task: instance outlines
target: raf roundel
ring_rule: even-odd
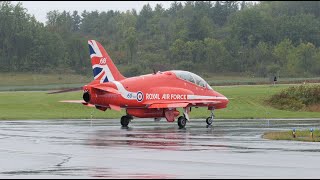
[[[144,96],[142,92],[140,91],[138,92],[137,93],[137,101],[140,102],[143,100]]]

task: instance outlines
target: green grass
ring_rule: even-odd
[[[226,85],[253,85],[266,84],[270,84],[274,81],[271,81],[267,78],[247,78],[247,79],[244,77],[239,78],[235,77],[234,78],[230,77],[230,79],[220,79],[208,80],[208,83],[212,85],[219,85],[217,86]],[[320,82],[320,78],[318,77],[314,77],[316,78],[282,78],[276,82],[278,83],[276,84],[291,84],[307,82],[314,83],[318,83]]]
[[[0,76],[0,86],[18,86],[29,85],[27,86],[36,85],[34,86],[42,85],[63,84],[72,84],[87,83],[91,81],[92,81],[93,77],[89,76],[90,77],[74,74],[46,74],[26,73],[1,73]]]
[[[292,131],[278,132],[268,132],[264,133],[263,138],[269,139],[272,140],[288,140],[299,141],[316,142],[320,142],[320,130],[316,130],[313,132],[313,136],[312,138],[311,133],[309,130],[306,130],[302,131],[296,131],[296,135],[295,139],[293,136],[293,132]]]
[[[93,113],[93,118],[119,118],[126,113],[123,109],[121,112],[110,110],[105,112],[79,104],[61,103],[60,100],[82,100],[82,92],[74,92],[59,94],[46,94],[46,92],[0,92],[0,119],[48,119],[71,118],[80,118],[87,119],[91,118],[91,113]],[[216,118],[228,118],[232,119],[241,118],[249,119],[258,118],[320,118],[320,112],[295,112],[275,109],[264,104],[264,100],[271,95],[280,91],[285,88],[289,87],[289,85],[279,85],[275,86],[265,85],[258,85],[254,86],[227,86],[213,87],[214,89],[231,99],[228,106],[226,109],[219,109],[215,111]],[[211,112],[204,108],[193,108],[190,115],[191,118],[205,118],[209,116]]]
[[[269,106],[264,103],[265,99],[274,94],[281,91],[281,90],[294,85],[279,85],[275,86],[265,85],[257,85],[253,86],[236,86],[214,87],[214,89],[223,94],[230,99],[229,105],[226,109],[216,110],[216,118],[231,118],[229,119],[238,118],[252,119],[261,118],[320,118],[320,112],[311,112],[295,111],[297,112],[276,109]],[[198,118],[204,118],[208,116],[208,112],[206,112],[202,109],[195,109],[192,112],[191,117]]]
[[[0,95],[1,100],[0,103],[0,119],[49,119],[72,118],[82,118],[86,119],[91,118],[91,113],[93,113],[93,118],[119,118],[119,113],[116,111],[109,111],[105,112],[97,110],[93,108],[87,107],[80,104],[61,103],[60,100],[66,100],[73,99],[77,100],[82,98],[82,92],[75,92],[59,94],[54,94],[50,95],[45,92],[2,92]]]
[[[262,77],[255,77],[239,75],[226,75],[216,74],[218,75],[213,75],[205,79],[209,84],[214,86],[229,85],[251,85],[268,84],[272,84],[274,79],[270,79],[269,77],[264,78]],[[278,77],[277,85],[278,84],[291,84],[307,82],[312,83],[319,83],[320,81],[320,77],[299,78],[286,78]]]
[[[17,91],[17,90],[21,91],[38,90],[47,90],[54,89],[69,88],[80,87],[88,83],[93,80],[92,76],[87,77],[87,76],[78,75],[74,74],[44,74],[24,73],[0,73],[0,91]]]

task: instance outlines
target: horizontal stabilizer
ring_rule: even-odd
[[[69,103],[71,103],[82,104],[86,106],[92,107],[96,107],[93,105],[88,103],[83,100],[63,100],[58,102]]]
[[[79,103],[80,104],[87,103],[83,100],[63,100],[58,102],[71,103]]]
[[[112,93],[116,94],[120,94],[121,93],[117,90],[113,88],[109,87],[103,86],[99,84],[100,85],[94,86],[93,87],[94,89],[98,89],[103,91]]]

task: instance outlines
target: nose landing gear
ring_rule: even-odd
[[[184,109],[183,116],[180,116],[178,119],[178,125],[180,129],[182,129],[186,126],[186,122],[189,121],[189,113],[191,109],[191,107],[184,107],[186,108],[182,108]]]
[[[211,125],[213,123],[214,119],[215,116],[213,112],[215,110],[211,110],[211,116],[206,119],[206,121],[207,125]]]

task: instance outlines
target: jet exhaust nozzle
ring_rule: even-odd
[[[87,90],[86,92],[84,92],[83,96],[83,100],[88,103],[89,103],[90,99],[90,94]]]

